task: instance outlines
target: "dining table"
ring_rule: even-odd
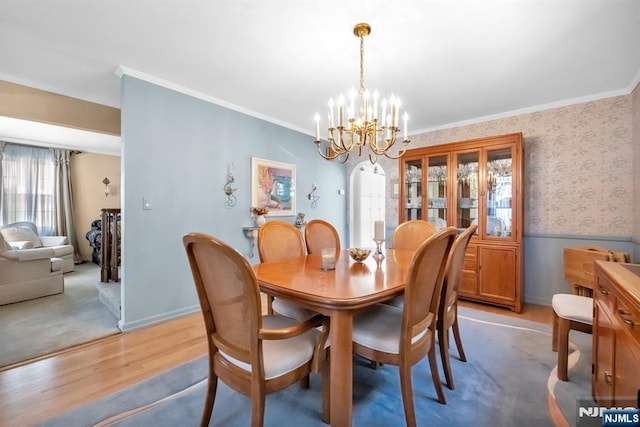
[[[321,254],[310,254],[277,262],[265,262],[253,266],[261,291],[271,296],[285,299],[330,317],[330,425],[335,426],[348,426],[352,425],[353,399],[353,351],[352,339],[354,315],[368,307],[403,294],[407,273],[413,259],[414,251],[388,249],[383,249],[383,256],[370,256],[362,262],[356,262],[350,256],[348,250],[344,249],[337,254],[335,269],[325,270],[321,269]]]

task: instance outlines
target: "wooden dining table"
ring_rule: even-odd
[[[353,366],[352,345],[353,317],[360,310],[399,295],[403,294],[408,269],[414,255],[413,251],[386,249],[384,259],[378,260],[371,255],[362,263],[358,263],[351,259],[347,250],[343,250],[339,253],[334,270],[321,270],[321,254],[311,254],[278,262],[269,262],[253,265],[261,291],[272,296],[286,299],[330,317],[330,421],[332,426],[350,426],[352,421],[353,393]]]

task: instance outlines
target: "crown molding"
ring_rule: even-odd
[[[212,96],[205,94],[201,92],[169,81],[134,69],[124,65],[120,65],[113,71],[120,79],[125,75],[139,79],[171,90],[238,112],[262,120],[299,132],[306,135],[313,135],[308,129],[303,129],[294,125],[257,112]]]

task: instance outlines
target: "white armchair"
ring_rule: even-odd
[[[12,303],[64,292],[64,283],[62,273],[63,260],[54,256],[56,251],[51,248],[15,249],[4,240],[2,232],[0,235],[0,305]]]

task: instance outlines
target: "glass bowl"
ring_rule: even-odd
[[[369,248],[349,248],[349,253],[352,259],[357,262],[363,262],[369,256],[373,249]]]

